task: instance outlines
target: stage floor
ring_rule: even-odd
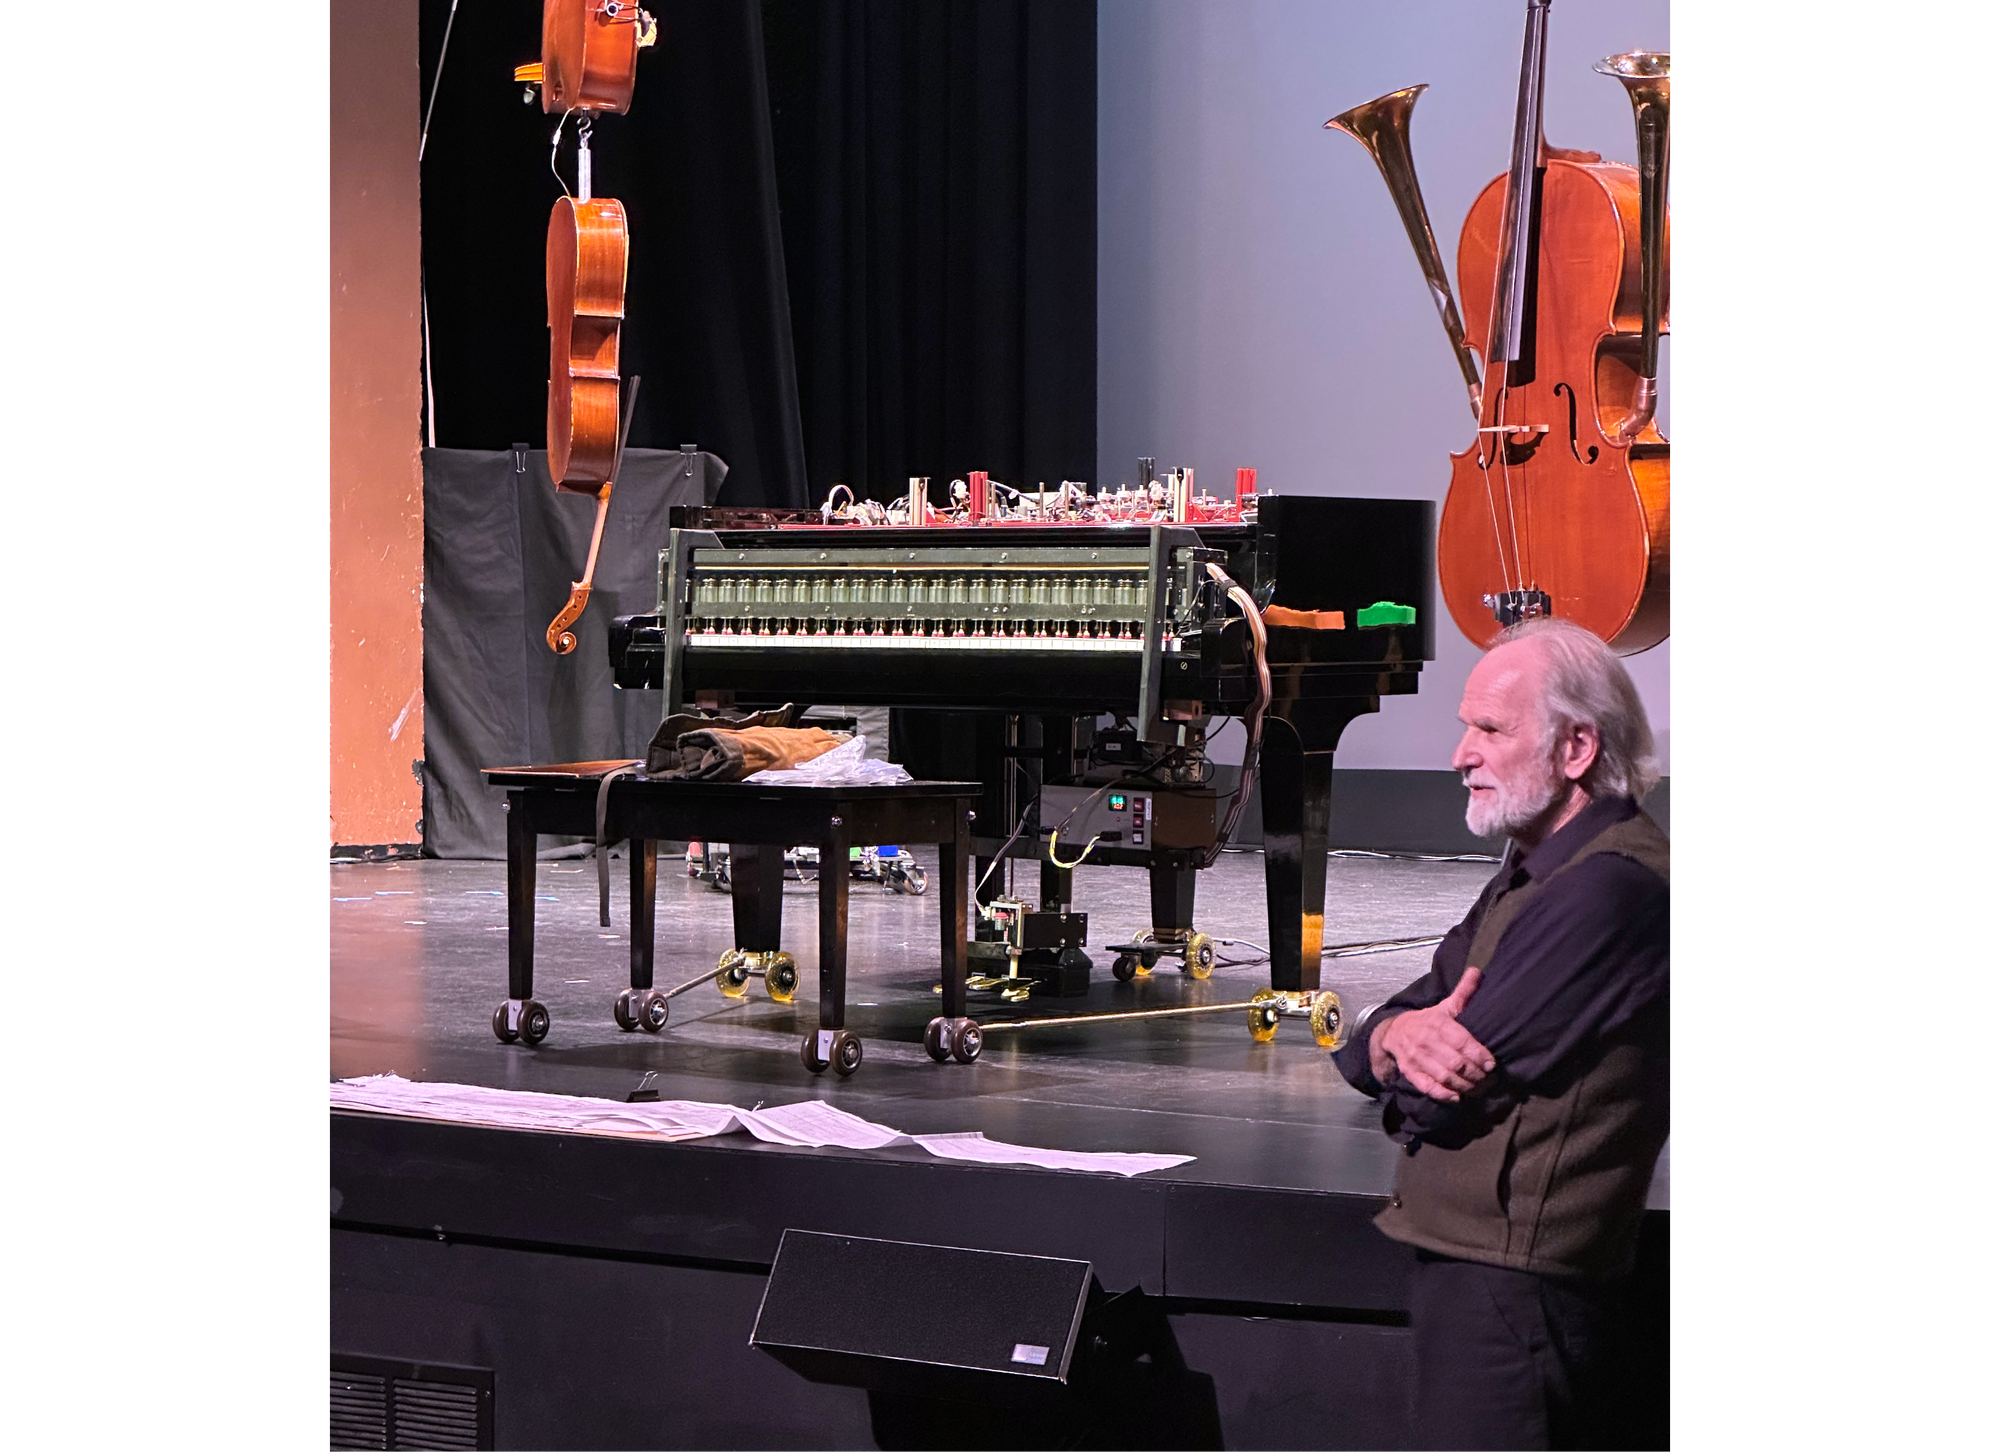
[[[798,1059],[799,1040],[815,1020],[816,894],[809,880],[787,882],[785,943],[803,973],[795,1003],[772,1003],[754,979],[747,999],[732,1000],[708,983],[674,999],[670,1025],[659,1037],[617,1029],[609,1009],[628,974],[624,862],[613,862],[613,927],[598,926],[595,865],[575,858],[537,864],[537,997],[553,1015],[551,1036],[537,1048],[498,1043],[488,1020],[505,993],[504,863],[453,861],[335,864],[332,869],[332,1076],[395,1072],[406,1077],[622,1099],[652,1069],[660,1097],[755,1105],[817,1097],[909,1133],[979,1130],[996,1139],[1051,1148],[1188,1153],[1196,1160],[1166,1174],[1178,1180],[1367,1195],[1386,1195],[1395,1158],[1368,1101],[1344,1083],[1301,1019],[1285,1019],[1274,1042],[1254,1043],[1241,1013],[992,1034],[975,1065],[933,1064],[920,1045],[923,1026],[937,1012],[934,896],[906,896],[857,880],[850,901],[849,1026],[865,1039],[866,1059],[852,1079],[809,1075]],[[973,1016],[985,1020],[1240,1001],[1269,984],[1266,963],[1223,963],[1206,982],[1189,979],[1166,962],[1129,985],[1114,981],[1102,948],[1145,924],[1147,884],[1141,869],[1109,867],[1078,871],[1075,908],[1088,913],[1095,974],[1086,998],[1035,997],[1021,1006],[974,994]],[[1337,856],[1330,859],[1325,936],[1329,945],[1440,933],[1458,920],[1492,870],[1491,864]],[[661,859],[655,984],[669,988],[712,967],[733,941],[728,896],[686,875],[678,858]],[[1266,937],[1261,855],[1229,852],[1199,880],[1196,925],[1213,936],[1260,943]],[[1327,961],[1321,980],[1354,1013],[1424,972],[1430,948]],[[1224,959],[1259,957],[1256,947],[1225,945]],[[1664,1206],[1664,1160],[1652,1202]]]

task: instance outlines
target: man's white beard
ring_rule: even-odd
[[[1567,779],[1551,763],[1547,774],[1539,783],[1526,787],[1515,787],[1496,781],[1489,797],[1469,796],[1465,816],[1468,829],[1477,837],[1513,836],[1527,829],[1559,799],[1568,784]]]

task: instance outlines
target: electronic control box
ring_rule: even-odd
[[[1057,831],[1057,844],[1073,853],[1096,836],[1100,845],[1145,850],[1152,848],[1205,848],[1214,842],[1218,821],[1216,793],[1210,788],[1163,789],[1148,787],[1048,786],[1041,789],[1040,832]]]
[[[1147,847],[1154,833],[1154,792],[1145,789],[1046,786],[1041,793],[1041,831],[1057,830],[1059,845],[1080,846],[1095,836],[1103,843]]]

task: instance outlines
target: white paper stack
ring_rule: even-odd
[[[1083,1152],[1039,1149],[990,1141],[977,1131],[912,1136],[816,1100],[755,1110],[691,1101],[639,1103],[455,1084],[416,1083],[391,1074],[335,1082],[330,1085],[331,1108],[504,1128],[673,1141],[700,1138],[743,1130],[766,1142],[803,1147],[835,1147],[870,1150],[913,1144],[940,1158],[994,1165],[1020,1165],[1130,1176],[1191,1162],[1190,1155]]]

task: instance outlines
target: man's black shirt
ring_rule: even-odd
[[[1597,1044],[1666,1012],[1669,953],[1668,886],[1657,875],[1629,858],[1607,852],[1591,856],[1547,884],[1506,928],[1458,1022],[1491,1052],[1499,1068],[1457,1104],[1430,1099],[1392,1069],[1387,1085],[1377,1080],[1370,1069],[1368,1043],[1375,1028],[1395,1013],[1434,1006],[1446,998],[1462,976],[1470,947],[1487,912],[1508,892],[1551,875],[1597,835],[1640,811],[1629,796],[1597,799],[1535,849],[1523,855],[1510,842],[1500,867],[1464,919],[1437,946],[1430,971],[1370,1014],[1333,1058],[1346,1079],[1382,1104],[1385,1129],[1400,1142],[1422,1139],[1445,1145],[1465,1143],[1502,1119],[1532,1090],[1554,1093]]]

